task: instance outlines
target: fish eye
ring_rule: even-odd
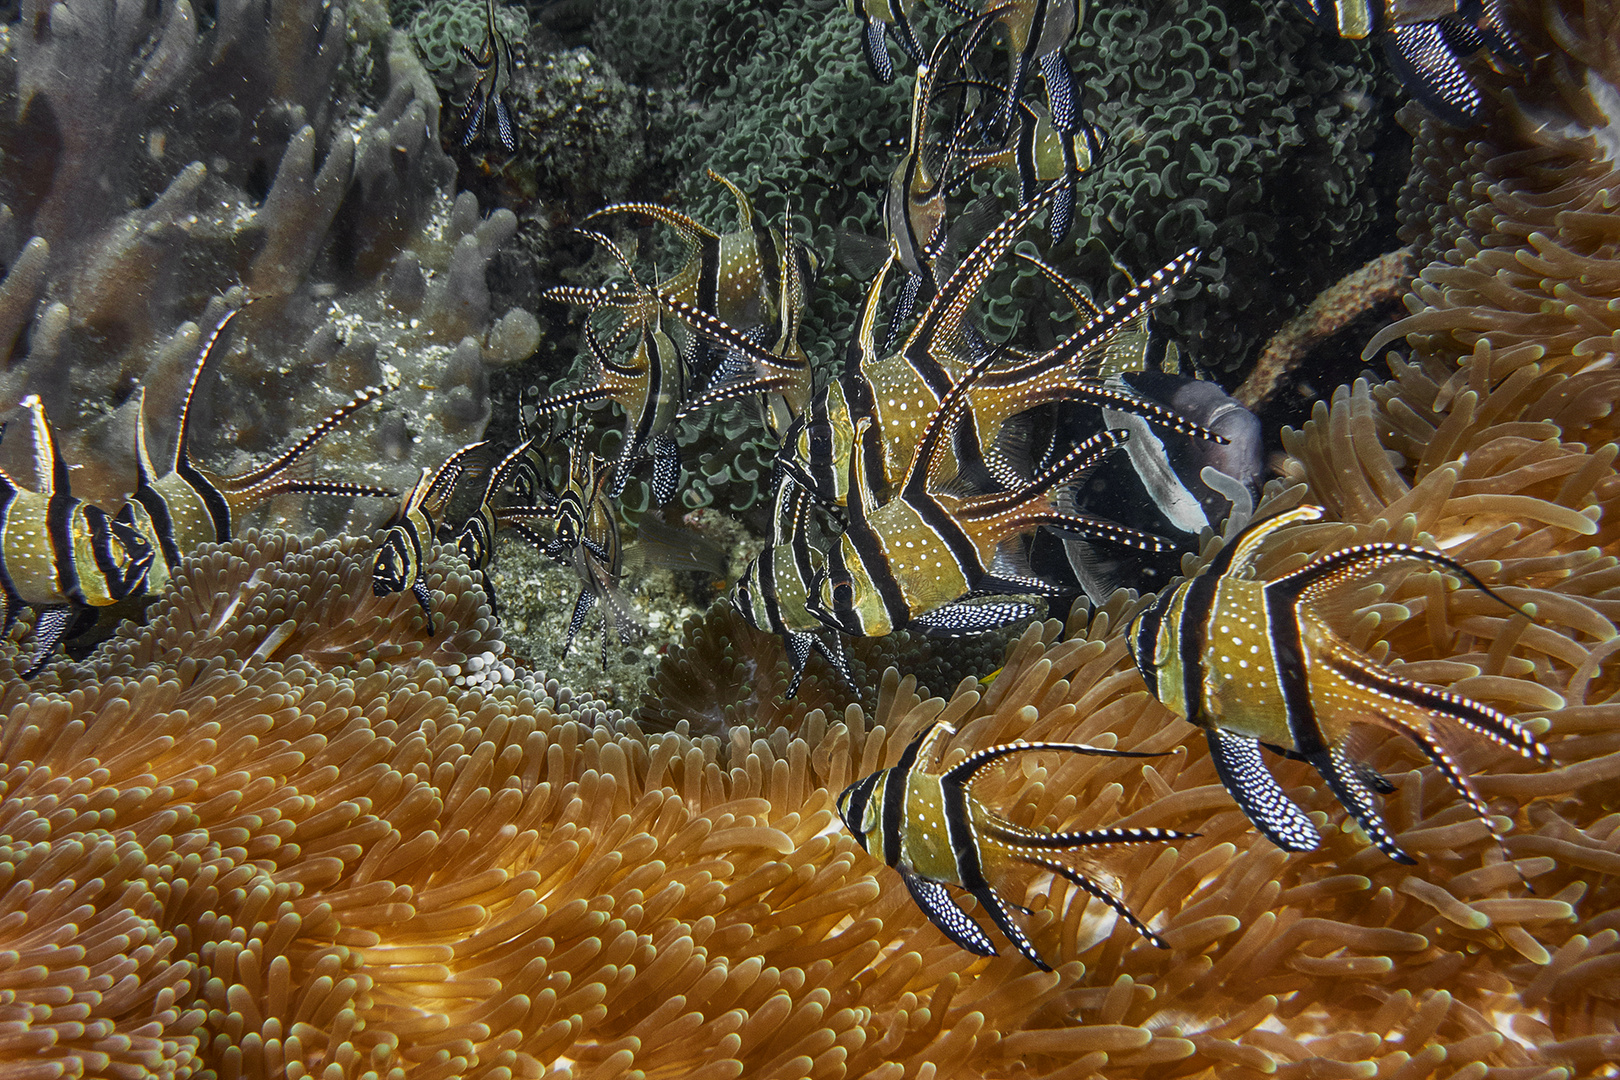
[[[863,834],[871,834],[877,827],[877,817],[879,809],[879,799],[869,799],[864,811],[860,829]]]

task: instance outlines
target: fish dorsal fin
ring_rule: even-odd
[[[501,490],[512,473],[531,450],[537,451],[548,440],[536,434],[522,441],[499,462],[491,472],[486,487],[484,501],[486,502]]]
[[[588,215],[584,220],[589,222],[596,218],[619,213],[637,213],[673,227],[689,249],[696,250],[706,241],[718,240],[718,234],[699,223],[687,215],[655,203],[637,202],[627,202],[605,206]]]
[[[875,330],[882,291],[889,272],[897,261],[892,249],[879,268],[869,287],[858,331],[858,356],[850,358],[859,364],[878,361],[875,336]]]
[[[634,297],[644,304],[649,296],[649,290],[640,282],[630,258],[617,243],[605,234],[595,230],[582,227],[576,230],[579,234],[594,241],[604,247],[625,272]],[[617,299],[609,300],[613,296],[604,289],[601,294],[602,299],[617,303]]]
[[[914,327],[904,346],[904,352],[910,356],[918,345],[933,353],[937,343],[943,341],[953,355],[959,355],[964,351],[966,339],[965,325],[969,309],[994,267],[1019,234],[1056,196],[1058,185],[1054,184],[1044,188],[1029,201],[991,230],[956,267],[931,300]]]
[[[969,391],[998,358],[997,349],[991,348],[984,350],[972,366],[944,395],[930,417],[917,441],[910,461],[899,485],[901,491],[917,495],[922,493],[914,485],[921,481],[923,490],[931,490],[939,469],[938,451],[951,444],[945,435],[958,421],[958,415],[969,405]]]
[[[1023,251],[1017,251],[1014,255],[1030,264],[1058,289],[1074,308],[1076,312],[1091,318],[1102,314],[1102,310],[1077,284],[1041,258]]]
[[[465,445],[456,451],[434,472],[417,504],[427,509],[436,519],[448,502],[455,485],[466,466],[466,459],[490,445],[487,439]]]
[[[62,458],[42,402],[37,394],[30,394],[19,402],[20,406],[29,410],[34,445],[36,478],[35,488],[42,496],[51,497],[59,490],[64,494],[70,493],[70,474],[66,463]]]
[[[920,736],[915,768],[919,771],[931,772],[936,768],[943,753],[945,743],[957,733],[957,729],[944,719],[934,723]]]
[[[706,172],[709,179],[725,186],[733,195],[737,204],[740,227],[743,231],[752,229],[754,212],[750,199],[733,181],[717,172],[712,168],[707,168]]]
[[[1192,248],[1173,259],[1143,282],[1139,283],[1079,327],[1042,357],[1042,363],[1069,363],[1109,340],[1115,333],[1135,322],[1163,300],[1168,291],[1191,271],[1200,256],[1199,248]]]
[[[1259,558],[1261,546],[1271,534],[1292,524],[1321,519],[1324,513],[1323,509],[1317,506],[1305,504],[1250,524],[1217,557],[1206,572],[1221,575],[1231,574],[1245,575],[1252,571]]]
[[[419,510],[425,502],[429,491],[432,486],[436,473],[425,465],[421,470],[417,480],[403,498],[400,509],[389,524],[396,525],[407,520],[412,512]]]
[[[798,349],[799,327],[805,300],[806,287],[797,253],[791,208],[784,221],[783,242],[780,256],[779,335],[777,346],[783,356]]]
[[[225,315],[210,333],[200,349],[182,400],[174,448],[168,472],[183,472],[191,465],[189,454],[189,435],[191,428],[191,409],[203,369],[218,347],[228,327],[244,308],[236,308]]]
[[[140,385],[136,392],[135,445],[136,454],[137,490],[150,487],[156,476],[149,450],[145,404],[146,396],[146,386]]]

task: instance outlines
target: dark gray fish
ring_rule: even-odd
[[[1110,520],[1181,543],[1177,547],[1187,549],[1205,527],[1218,531],[1235,506],[1246,514],[1252,507],[1265,473],[1260,421],[1213,382],[1151,371],[1125,373],[1110,380],[1141,396],[1160,403],[1226,439],[1225,444],[1175,433],[1146,423],[1139,415],[1108,409],[1066,409],[1060,414],[1059,428],[1100,414],[1103,427],[1131,432],[1122,452],[1105,461],[1074,496],[1079,508],[1106,508]],[[1120,585],[1146,590],[1160,588],[1179,570],[1179,553],[1164,555],[1098,546],[1078,537],[1063,539],[1066,558],[1087,597],[1098,603]]]

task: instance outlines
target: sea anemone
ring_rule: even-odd
[[[58,663],[35,688],[10,683],[0,726],[12,1052],[37,1066],[193,1075],[1144,1075],[1282,1064],[1349,1072],[1383,1063],[1419,1076],[1468,1064],[1583,1067],[1610,1054],[1616,932],[1604,924],[1614,886],[1589,879],[1614,870],[1619,835],[1602,794],[1620,769],[1610,716],[1567,683],[1554,752],[1567,764],[1541,774],[1509,761],[1482,786],[1517,826],[1512,845],[1538,894],[1526,895],[1484,831],[1403,749],[1382,747],[1373,761],[1402,786],[1391,815],[1417,869],[1391,863],[1348,831],[1327,831],[1322,851],[1286,856],[1256,834],[1230,800],[1190,732],[1142,692],[1117,634],[1130,603],[1122,596],[1089,619],[1034,624],[989,687],[968,679],[948,699],[924,700],[892,669],[874,714],[852,705],[836,723],[817,709],[796,733],[733,726],[725,739],[645,734],[636,724],[567,710],[538,687],[457,688],[434,661],[328,663],[316,578],[279,566],[268,545],[231,553],[261,575],[281,574],[282,609],[297,624],[274,657],[237,646],[194,657],[127,623],[94,667]],[[860,774],[888,765],[923,725],[942,715],[962,748],[1020,737],[1069,737],[1166,754],[1145,764],[1027,758],[990,774],[977,795],[1026,824],[1119,824],[1195,828],[1200,837],[1107,856],[1103,869],[1173,947],[1160,952],[1085,897],[1038,883],[1021,897],[1036,944],[1058,966],[1036,972],[1010,950],[994,959],[969,958],[924,920],[894,876],[835,826],[832,797]],[[217,552],[192,560],[164,601],[180,626],[210,626],[249,607],[217,579]],[[363,572],[364,560],[335,542],[281,553],[280,564],[329,566],[333,581]],[[482,590],[451,574],[442,633],[455,639]],[[1308,808],[1337,821],[1330,795],[1305,785],[1290,792]]]

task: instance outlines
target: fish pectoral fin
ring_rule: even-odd
[[[984,930],[953,901],[942,884],[909,871],[899,870],[900,875],[918,906],[936,927],[961,948],[980,956],[996,956],[997,951]]]
[[[21,680],[26,682],[33,678],[53,659],[58,646],[76,622],[76,613],[71,607],[63,605],[40,608],[34,627],[36,646],[34,662],[21,676]]]
[[[1261,758],[1259,740],[1216,729],[1207,729],[1206,734],[1212,758],[1222,783],[1254,825],[1277,846],[1287,851],[1302,852],[1315,850],[1320,845],[1320,834],[1308,815],[1288,798]]]
[[[673,436],[666,433],[656,436],[651,445],[651,452],[654,464],[653,484],[652,488],[655,499],[660,506],[668,504],[678,492],[681,470],[681,460],[678,446]]]
[[[428,637],[434,636],[434,630],[432,610],[432,593],[424,581],[419,579],[412,585],[412,591],[426,617]]]
[[[1386,54],[1392,67],[1411,95],[1442,120],[1456,127],[1467,128],[1479,122],[1483,109],[1483,95],[1447,40],[1441,22],[1428,22],[1392,27],[1383,36]]]
[[[887,85],[893,82],[895,74],[892,62],[887,51],[886,26],[880,21],[866,17],[863,33],[863,42],[869,66],[874,76],[880,83]]]

